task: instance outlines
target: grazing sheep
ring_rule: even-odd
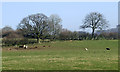
[[[46,45],[42,46],[45,47],[45,46]]]
[[[22,45],[20,46],[19,47],[19,48],[23,48],[23,45]]]
[[[21,48],[27,49],[29,47],[25,45],[21,45],[21,46],[18,47]]]
[[[23,48],[26,49],[26,47],[27,46],[23,45]]]
[[[24,44],[23,47],[26,47]]]
[[[106,50],[110,50],[110,48],[106,48]]]
[[[29,47],[25,45],[24,46],[23,44],[23,48],[26,49]]]
[[[50,46],[51,45],[47,46],[50,47]]]
[[[8,48],[8,50],[13,50],[10,48]]]
[[[88,48],[85,48],[86,51],[88,51]]]

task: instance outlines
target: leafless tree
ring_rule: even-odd
[[[106,20],[102,14],[95,12],[91,12],[91,13],[87,15],[83,21],[83,25],[79,27],[84,29],[87,28],[92,28],[92,37],[94,40],[94,33],[96,29],[100,29],[101,30],[107,27],[108,27],[108,21],[106,21]]]
[[[5,32],[12,31],[14,30],[10,27],[8,26],[4,26],[6,27],[2,28],[2,32]]]
[[[27,16],[29,17],[25,17],[20,23],[19,22],[18,29],[22,30],[25,34],[29,34],[33,35],[37,38],[37,42],[39,43],[39,39],[43,37],[45,34],[49,33],[49,29],[48,18],[47,16],[41,13],[36,13],[38,14],[34,14]]]
[[[51,34],[53,35],[53,39],[58,35],[59,35],[62,29],[62,25],[61,24],[62,20],[58,15],[54,14],[52,14],[49,18],[49,23],[51,27]]]
[[[71,31],[66,29],[62,29],[62,32],[60,34],[60,39],[63,40],[71,40],[72,38],[71,39],[72,35],[72,32]]]

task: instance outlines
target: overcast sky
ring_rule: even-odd
[[[118,2],[3,2],[2,5],[2,26],[0,27],[8,26],[13,27],[11,28],[16,29],[18,24],[23,18],[29,15],[38,13],[42,13],[48,16],[48,17],[52,14],[58,14],[62,19],[62,24],[63,28],[66,28],[72,31],[80,31],[79,26],[83,24],[82,21],[86,15],[90,13],[91,12],[97,12],[102,13],[109,22],[109,28],[115,28],[118,23]],[[87,29],[88,32],[91,32],[90,29]]]

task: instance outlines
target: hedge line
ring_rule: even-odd
[[[2,42],[2,46],[13,46],[18,45],[31,44],[37,43],[37,41],[32,39],[31,40],[27,39],[3,39]]]

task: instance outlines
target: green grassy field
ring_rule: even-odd
[[[2,69],[5,70],[118,70],[118,41],[116,40],[88,40],[86,41],[59,41],[47,43],[37,44],[32,45],[28,45],[28,48],[30,49],[22,50],[24,49],[19,50],[11,49],[13,50],[8,50],[8,46],[7,48],[3,48],[2,55]],[[110,51],[106,51],[106,47],[110,47],[111,49]],[[84,51],[86,50],[83,48],[88,48],[88,51]],[[37,48],[35,49],[31,49],[35,47],[35,46],[37,46]],[[11,47],[9,48],[13,48],[15,47]],[[45,47],[42,46],[46,45],[45,46]],[[50,46],[50,47],[47,46],[51,45]]]

